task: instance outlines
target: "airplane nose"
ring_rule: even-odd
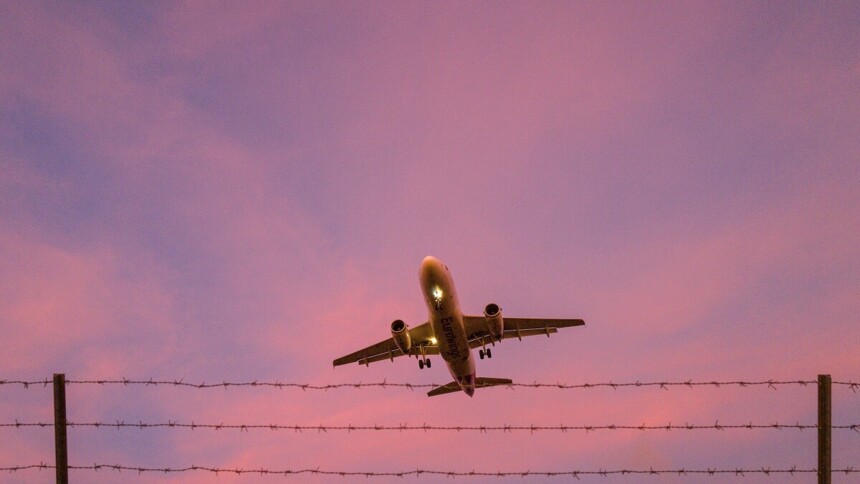
[[[434,266],[438,263],[438,259],[432,256],[426,256],[422,261],[421,265],[422,269],[423,269]]]
[[[420,271],[421,275],[429,274],[435,271],[439,264],[439,260],[432,256],[428,256],[423,259],[420,267]]]

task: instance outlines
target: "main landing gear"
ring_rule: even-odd
[[[488,358],[492,358],[492,353],[491,348],[487,348],[485,339],[483,337],[480,339],[481,347],[478,352],[480,359]],[[495,345],[495,342],[491,340],[491,344]]]
[[[419,369],[424,369],[425,367],[430,368],[431,366],[431,361],[426,357],[426,353],[425,346],[421,345],[420,348],[421,357],[419,360]]]

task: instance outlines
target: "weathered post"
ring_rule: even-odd
[[[53,379],[54,401],[54,424],[55,436],[56,480],[57,484],[68,484],[68,467],[67,436],[66,432],[67,428],[65,394],[65,374],[54,374]]]
[[[831,375],[818,375],[818,484],[831,484]]]

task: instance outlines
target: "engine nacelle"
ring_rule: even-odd
[[[497,340],[501,340],[503,335],[504,327],[502,312],[501,308],[496,303],[489,303],[484,310],[484,315],[489,333]]]
[[[392,322],[391,327],[391,331],[392,337],[397,347],[405,354],[407,354],[411,348],[412,344],[408,327],[403,321],[398,319]]]

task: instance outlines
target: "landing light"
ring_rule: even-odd
[[[437,302],[442,300],[443,294],[442,289],[437,286],[438,287],[434,287],[432,293],[433,297]]]
[[[438,342],[436,338],[435,337],[431,337],[429,340],[432,345],[436,345]]]

